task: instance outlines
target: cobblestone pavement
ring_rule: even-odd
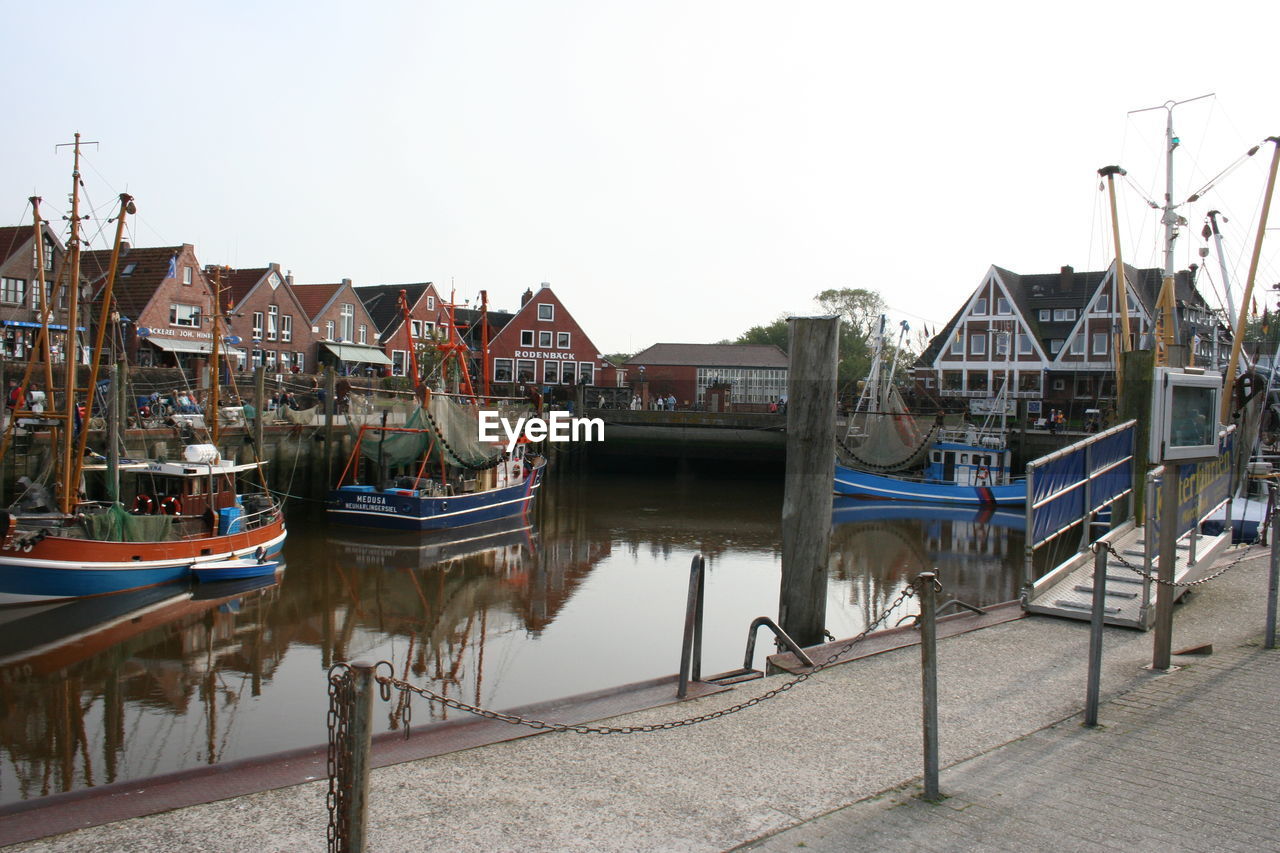
[[[862,801],[742,848],[757,851],[966,851],[1087,850],[1250,851],[1280,849],[1280,811],[1275,798],[1280,779],[1280,652],[1253,644],[1199,659],[1112,700],[1100,708],[1098,728],[1090,730],[1078,716],[946,769],[939,778],[944,800],[936,805],[923,801],[918,783]]]

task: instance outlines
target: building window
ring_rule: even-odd
[[[47,235],[43,239],[44,252],[43,257],[43,266],[45,271],[49,272],[53,270],[54,266],[55,249],[52,241]],[[38,269],[40,264],[39,251],[39,246],[33,242],[33,248],[32,269]]]
[[[0,301],[12,304],[24,304],[26,296],[26,279],[5,277],[0,282]]]
[[[368,341],[368,333],[367,324],[360,324],[358,331],[358,342],[363,345],[367,345]]]
[[[970,335],[970,355],[986,355],[986,339],[982,334]]]
[[[534,332],[531,330],[520,330],[520,346],[523,347],[529,348],[534,346]]]
[[[280,334],[280,340],[287,343],[292,341],[292,315],[282,315],[280,318],[281,325]]]
[[[1076,320],[1076,309],[1072,308],[1059,309],[1053,309],[1053,318],[1055,322],[1067,322]]]
[[[188,327],[199,327],[201,323],[201,310],[199,306],[180,304],[171,304],[169,325]]]
[[[193,267],[184,265],[182,275],[182,284],[189,287],[193,282]]]
[[[417,320],[410,320],[410,332],[412,339],[420,338],[422,335],[421,323]]]
[[[350,341],[354,340],[354,305],[349,303],[343,303],[340,310],[341,330],[341,340]]]
[[[580,362],[578,366],[578,371],[580,383],[586,385],[594,385],[594,364],[591,362]]]
[[[1076,377],[1075,382],[1074,395],[1077,397],[1087,398],[1091,396],[1092,392],[1092,377],[1084,376],[1082,377]]]
[[[539,303],[537,306],[538,321],[554,321],[554,304]]]
[[[986,315],[987,311],[987,301],[985,297],[976,299],[972,313],[975,315]]]
[[[277,359],[278,353],[274,350],[268,350],[266,353],[266,366],[274,370],[277,366]]]
[[[298,369],[300,371],[304,370],[304,354],[301,352],[294,352],[294,364]]]
[[[959,391],[963,390],[963,373],[960,371],[943,371],[943,390],[950,391]]]
[[[1050,322],[1052,318],[1052,309],[1039,309],[1039,320],[1042,322]]]
[[[333,340],[335,331],[335,323],[331,320],[326,321],[324,326],[325,332],[325,340]]]
[[[997,332],[995,335],[994,354],[998,356],[1007,356],[1009,353],[1009,333],[1005,332]]]
[[[1042,386],[1042,374],[1038,371],[1032,372],[1020,372],[1018,375],[1018,390],[1021,392],[1027,392],[1040,393]]]
[[[925,375],[922,380],[923,387],[927,389],[933,389],[935,386],[935,377],[932,375]]]
[[[513,381],[513,360],[508,358],[495,358],[493,364],[493,380],[496,382],[508,383]]]
[[[1057,356],[1062,349],[1064,342],[1062,339],[1054,339],[1049,341],[1050,347],[1050,354],[1053,356]]]
[[[556,347],[560,349],[566,349],[570,348],[570,332],[558,332],[556,339]]]
[[[1092,337],[1092,354],[1097,355],[1106,355],[1108,351],[1108,341],[1109,335],[1105,332],[1095,332]]]
[[[559,362],[548,359],[543,362],[543,380],[544,384],[559,384]]]
[[[261,312],[253,312],[252,317],[252,337],[256,340],[261,340],[263,336],[264,320],[264,314]]]
[[[1012,314],[1011,306],[1007,298],[1003,297],[997,297],[997,315],[1008,315]]]
[[[1052,387],[1054,391],[1061,391],[1065,389],[1065,380],[1061,378],[1053,380]]]
[[[1095,310],[1099,312],[1108,312],[1109,310],[1110,302],[1109,295],[1104,293],[1099,295],[1097,301]]]
[[[1083,332],[1074,336],[1071,341],[1069,349],[1069,354],[1075,356],[1080,356],[1084,354],[1085,345]]]
[[[392,350],[391,354],[392,364],[392,375],[397,376],[402,376],[406,375],[406,369],[408,352],[403,350]]]
[[[516,362],[516,382],[531,382],[535,381],[535,361],[526,359],[518,359]]]
[[[552,332],[548,331],[540,331],[538,337],[538,348],[552,348]]]
[[[989,387],[989,377],[987,371],[969,371],[968,376],[968,391],[986,392]]]
[[[964,356],[964,343],[963,334],[957,333],[950,346],[950,355]]]
[[[561,379],[562,383],[572,385],[575,381],[575,363],[566,361],[561,363]]]
[[[428,295],[426,302],[426,307],[428,311],[435,311],[435,297]]]
[[[1019,334],[1018,339],[1018,350],[1020,355],[1029,355],[1033,354],[1034,350],[1033,342],[1031,336],[1024,332]]]
[[[277,305],[268,306],[267,316],[266,339],[272,341],[277,340],[277,330],[279,313],[279,309]]]

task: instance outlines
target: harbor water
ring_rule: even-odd
[[[196,584],[0,611],[0,804],[322,743],[326,738],[327,668],[339,660],[387,660],[397,675],[463,702],[503,709],[673,674],[678,670],[690,561],[699,552],[708,560],[703,672],[708,674],[741,667],[749,625],[756,616],[778,616],[782,478],[730,479],[717,474],[632,473],[555,475],[547,481],[529,518],[440,538],[334,527],[314,500],[290,499],[284,574],[265,585]],[[835,637],[850,637],[874,620],[918,572],[937,569],[950,597],[978,606],[1017,598],[1023,549],[1022,513],[837,500],[833,521],[826,628]],[[414,726],[461,713],[419,700],[412,710]],[[767,636],[757,645],[756,667],[773,648]],[[385,712],[377,722],[382,731],[398,724]],[[891,626],[912,611],[889,615]]]

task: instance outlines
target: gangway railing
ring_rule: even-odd
[[[1092,525],[1102,511],[1132,494],[1137,420],[1130,420],[1028,463],[1027,468],[1026,538],[1024,548],[1024,598],[1029,595],[1037,579],[1033,558],[1037,550],[1079,528],[1081,536],[1080,551],[1087,548]],[[1041,574],[1052,574],[1056,566]],[[1066,562],[1077,559],[1074,553]]]
[[[701,681],[702,642],[705,588],[705,558],[699,554],[692,557],[677,695],[680,700],[686,698],[689,681]],[[763,674],[753,668],[756,640],[760,626],[769,628],[779,643],[792,652],[803,665],[810,667],[816,666],[799,645],[768,616],[759,616],[749,626],[743,668],[708,677],[708,681],[727,683],[758,677]]]

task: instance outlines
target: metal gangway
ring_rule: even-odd
[[[1158,537],[1154,520],[1159,518],[1157,503],[1165,467],[1158,467],[1146,474],[1142,513],[1130,513],[1117,525],[1112,520],[1118,507],[1131,505],[1135,464],[1135,421],[1130,421],[1029,463],[1028,467],[1027,537],[1025,547],[1023,601],[1026,612],[1089,620],[1092,606],[1094,558],[1088,546],[1095,540],[1107,542],[1105,624],[1148,630],[1155,616],[1153,580],[1159,572]],[[1230,500],[1230,453],[1210,462],[1179,466],[1179,476],[1191,482],[1189,505],[1181,507],[1173,581],[1184,585],[1208,576],[1215,561],[1231,543]],[[1048,569],[1036,569],[1036,556],[1050,543],[1065,541],[1077,543],[1070,555]],[[1226,505],[1223,533],[1211,536],[1200,533],[1202,523]],[[1175,599],[1185,593],[1187,586],[1175,586]]]

